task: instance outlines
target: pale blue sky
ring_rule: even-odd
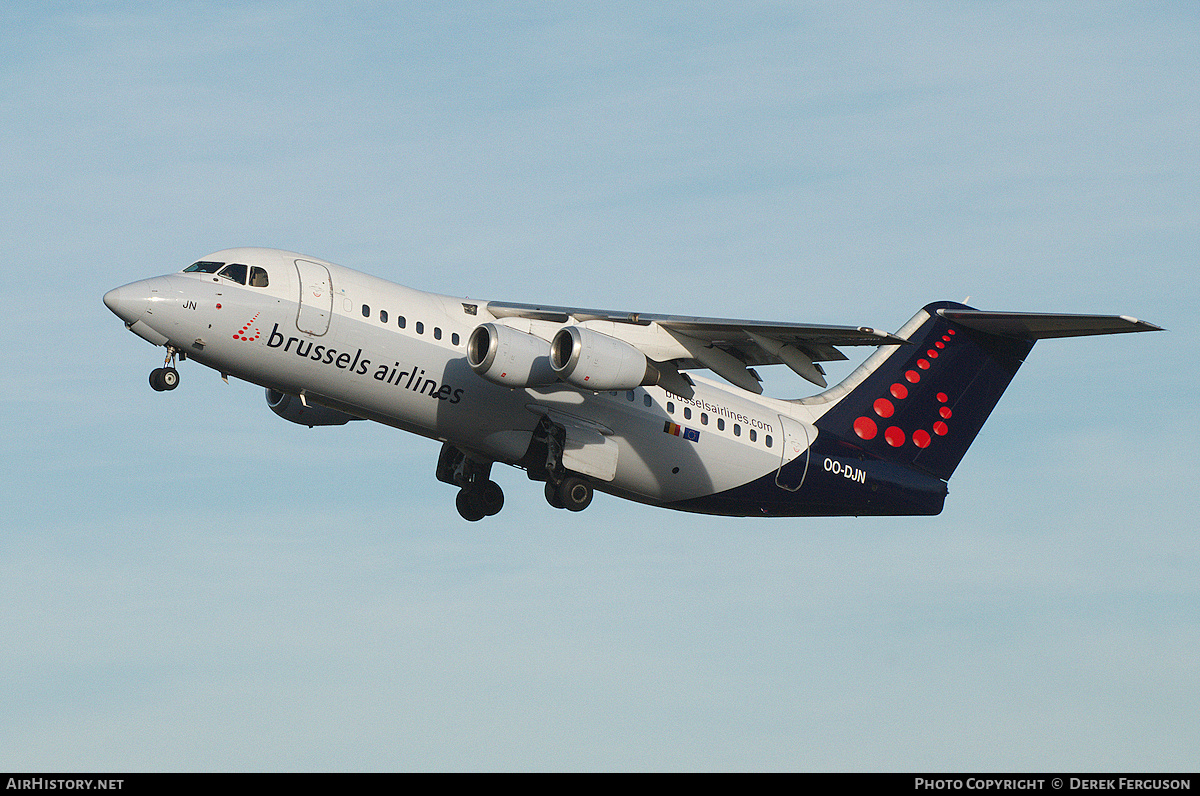
[[[1195,770],[1200,739],[1200,564],[1195,352],[1200,244],[1200,16],[1194,3],[867,3],[724,3],[46,3],[7,8],[0,17],[0,231],[8,286],[0,361],[5,520],[0,521],[0,769],[27,770],[530,769]],[[179,391],[157,395],[145,381],[161,352],[126,332],[100,301],[107,288],[179,268],[213,250],[242,244],[290,248],[420,288],[484,298],[896,328],[926,301],[953,298],[991,309],[1128,313],[1169,327],[1169,333],[1039,343],[953,479],[939,518],[746,520],[687,516],[601,496],[580,516],[554,511],[519,470],[497,472],[508,499],[501,516],[468,526],[453,511],[454,490],[433,480],[437,444],[371,424],[308,430],[270,414],[259,390],[185,362]],[[764,371],[774,395],[803,394],[804,382]]]

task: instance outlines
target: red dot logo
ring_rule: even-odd
[[[859,417],[854,423],[853,427],[857,436],[864,440],[869,440],[874,439],[878,431],[876,423],[871,419],[867,417]]]
[[[898,409],[891,399],[902,401],[910,398],[910,393],[914,388],[908,385],[919,385],[923,375],[920,371],[932,371],[933,365],[956,333],[955,329],[947,329],[940,339],[932,342],[921,358],[916,359],[913,369],[904,371],[902,381],[897,381],[888,386],[888,397],[881,397],[872,402],[873,417],[861,416],[854,421],[853,430],[857,437],[865,441],[871,441],[880,436],[880,427],[874,417],[887,419],[894,417]],[[938,392],[934,395],[938,403],[936,420],[931,427],[907,431],[896,425],[887,427],[882,433],[884,441],[893,448],[902,448],[910,439],[915,447],[925,449],[932,445],[935,438],[949,435],[949,427],[945,421],[952,418],[953,412],[948,405],[950,398],[946,392]]]
[[[252,318],[243,326],[239,332],[234,333],[233,338],[242,341],[256,341],[261,335],[261,331],[255,326],[253,336],[248,336],[248,332],[253,326],[255,322],[261,313],[256,313],[256,315]]]

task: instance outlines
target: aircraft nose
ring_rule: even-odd
[[[133,283],[107,291],[103,298],[105,305],[128,325],[134,323],[144,315],[150,304],[150,295],[147,289],[137,289],[143,283]]]

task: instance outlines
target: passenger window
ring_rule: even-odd
[[[723,431],[725,428],[725,424],[724,419],[719,417],[717,420],[717,429]]]
[[[692,413],[690,407],[684,407],[683,413],[685,419],[691,419]]]
[[[733,433],[735,437],[740,437],[741,431],[740,425],[735,423],[733,426]]]
[[[381,322],[386,324],[388,320],[388,314],[386,310],[380,310],[379,315],[379,319]]]
[[[458,333],[452,333],[451,340],[453,346],[458,346],[460,342],[460,337]]]
[[[442,330],[438,327],[434,327],[433,335],[436,340],[440,340],[442,337]]]
[[[707,425],[708,423],[708,417],[707,413],[702,412],[701,415],[701,424],[703,425]]]
[[[772,435],[765,435],[765,444],[767,448],[771,448],[773,443]]]
[[[262,288],[267,287],[269,282],[266,270],[260,267],[252,266],[250,271],[249,284],[251,287]]]
[[[757,439],[757,434],[755,429],[751,429],[749,432],[749,437],[751,442],[755,442]]]
[[[406,318],[403,316],[398,316],[398,326],[402,329],[406,328]]]
[[[633,390],[626,391],[626,397],[628,401],[633,402],[635,399],[635,395]]]
[[[652,398],[647,392],[643,397],[643,401],[644,405],[648,408],[652,406]]]
[[[669,414],[674,414],[675,408],[673,402],[667,401],[666,408]]]
[[[234,263],[227,266],[219,272],[218,276],[223,277],[232,281],[245,285],[246,281],[248,268],[246,265]]]
[[[371,314],[369,305],[364,304],[362,307],[362,314],[364,318],[369,318]]]
[[[420,335],[423,334],[424,329],[423,322],[418,321],[415,325],[415,329],[416,333]]]

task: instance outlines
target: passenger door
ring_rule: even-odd
[[[297,259],[295,263],[299,276],[300,290],[299,308],[296,324],[300,331],[316,336],[322,336],[328,332],[333,302],[331,279],[328,269],[324,265],[305,260]]]

